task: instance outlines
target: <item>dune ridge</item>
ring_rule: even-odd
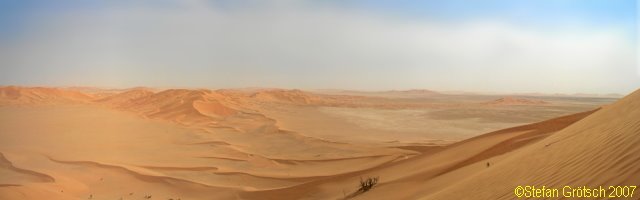
[[[223,104],[224,98],[223,96],[209,90],[197,90],[175,89],[171,89],[133,99],[117,105],[118,108],[139,113],[144,116],[150,118],[155,118],[189,124],[207,123],[239,113],[239,111]]]
[[[34,180],[38,182],[55,182],[55,178],[49,175],[42,173],[14,166],[14,165],[10,160],[9,161],[1,151],[0,154],[0,167],[4,168],[11,171],[11,173],[18,173],[27,177],[21,177],[28,180]],[[8,186],[20,186],[20,184],[4,184],[3,182],[3,185]]]
[[[49,158],[51,161],[64,164],[79,165],[87,165],[96,167],[100,168],[113,169],[123,171],[140,179],[144,181],[155,182],[169,183],[170,181],[189,182],[187,183],[197,184],[201,186],[210,187],[214,187],[209,185],[208,185],[184,180],[166,176],[158,175],[154,175],[142,173],[135,170],[130,169],[126,167],[109,164],[106,164],[93,161],[74,161],[58,160],[53,158]]]

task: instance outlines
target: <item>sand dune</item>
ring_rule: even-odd
[[[20,183],[25,182],[27,183],[32,182],[54,182],[55,180],[54,178],[46,174],[41,173],[34,171],[29,170],[15,167],[11,161],[7,160],[4,154],[0,153],[0,164],[3,178],[2,179],[3,182],[5,181],[8,183],[1,183],[0,184],[7,187],[12,186],[20,186]]]
[[[427,96],[438,95],[438,93],[427,90],[390,91],[381,93],[385,95],[378,96],[371,93],[359,93],[355,92],[349,93],[320,93],[298,90],[268,89],[270,90],[260,90],[250,95],[251,100],[263,103],[272,103],[296,105],[311,106],[343,107],[360,108],[400,109],[405,108],[417,108],[432,107],[439,106],[429,102],[398,102],[393,98],[411,98]]]
[[[132,89],[124,92],[111,95],[96,100],[94,101],[114,106],[120,106],[131,102],[137,99],[146,97],[150,96],[155,93],[145,88],[135,88],[137,89]]]
[[[450,176],[462,173],[456,170],[476,163],[505,154],[540,140],[564,128],[594,112],[594,111],[579,113],[528,125],[511,128],[489,133],[435,150],[435,152],[414,157],[397,162],[344,176],[338,176],[290,188],[246,194],[248,198],[255,198],[259,196],[271,196],[275,197],[286,196],[294,199],[304,198],[310,193],[315,194],[314,199],[338,199],[344,197],[344,191],[348,194],[355,191],[360,177],[373,177],[377,176],[381,178],[381,184],[376,189],[362,195],[364,199],[376,197],[381,198],[406,198],[411,199],[419,197],[422,191],[432,191],[433,187],[440,187],[447,184],[454,184],[455,180],[446,180],[445,184],[438,182],[429,183],[428,180],[444,176]],[[423,182],[414,188],[406,186],[416,182]],[[426,187],[424,182],[428,183]]]
[[[157,93],[152,93],[145,91],[132,91],[119,94],[115,96],[107,97],[109,101],[110,99],[120,103],[116,107],[129,111],[139,113],[148,118],[155,118],[189,124],[208,123],[215,119],[226,117],[236,114],[238,111],[226,106],[221,103],[224,99],[224,96],[208,90],[167,90]]]
[[[268,90],[264,91],[259,91],[252,95],[252,97],[257,99],[261,101],[271,101],[288,103],[301,104],[309,104],[316,100],[313,96],[307,93],[300,90]]]
[[[285,104],[302,105],[327,106],[350,107],[363,107],[376,106],[363,100],[367,99],[367,97],[350,95],[329,95],[309,92],[295,89],[293,90],[272,89],[268,90],[260,90],[250,95],[251,99],[261,102],[265,102]]]
[[[414,94],[439,94],[438,92],[430,90],[422,89],[413,89],[409,90],[393,90],[389,92],[393,93],[397,93]]]
[[[394,97],[405,98],[428,97],[433,97],[440,96],[443,94],[436,91],[424,89],[399,90],[377,91],[368,91],[346,90],[339,90],[333,89],[331,90],[315,90],[319,92],[319,93],[337,95],[353,96],[376,97]]]
[[[640,178],[640,166],[636,164],[640,159],[636,152],[640,151],[637,145],[640,128],[640,103],[640,91],[636,91],[623,99],[592,114],[586,113],[578,114],[526,126],[517,127],[483,135],[473,139],[454,144],[449,148],[460,148],[474,152],[472,156],[450,168],[442,165],[443,161],[436,160],[438,155],[445,154],[446,150],[424,158],[417,157],[395,167],[408,174],[403,175],[404,179],[394,179],[392,175],[381,172],[371,172],[366,175],[378,175],[392,180],[384,182],[376,189],[357,197],[364,199],[375,197],[387,197],[413,199],[419,198],[430,199],[515,199],[514,190],[517,186],[535,185],[561,188],[566,185],[576,188],[584,186],[637,185]],[[474,149],[474,142],[508,134],[518,136],[505,139],[493,139],[493,146]],[[439,163],[435,173],[432,169],[417,166],[428,166],[431,163]],[[532,144],[514,149],[514,141],[518,147],[522,141]],[[459,151],[454,155],[450,155],[447,160],[461,156]],[[536,130],[526,131],[533,127],[540,127]],[[543,139],[538,137],[554,133]]]
[[[502,97],[504,98],[497,99],[493,101],[489,102],[486,103],[489,105],[541,105],[548,104],[550,103],[542,100],[539,100],[523,98],[507,97]]]
[[[83,93],[74,91],[54,88],[34,87],[28,87],[9,86],[5,87],[0,87],[0,105],[18,104],[21,105],[48,104],[58,104],[63,103],[67,104],[72,103],[77,103],[90,101],[92,97]]]
[[[587,184],[626,183],[637,178],[636,156],[628,153],[639,150],[626,142],[636,140],[630,132],[638,132],[637,113],[638,92],[603,109],[578,113],[535,123],[508,128],[512,124],[499,121],[517,114],[531,116],[528,122],[597,107],[604,101],[561,99],[550,99],[551,103],[530,106],[493,106],[484,104],[491,96],[450,96],[422,91],[395,92],[392,96],[369,96],[321,94],[297,90],[266,89],[246,90],[171,89],[160,91],[144,88],[121,90],[88,88],[74,89],[2,87],[0,95],[0,183],[0,199],[140,199],[150,195],[155,199],[337,199],[348,197],[366,199],[414,199],[419,198],[456,199],[466,197],[462,187],[486,184],[488,177],[495,178],[488,183],[500,186],[483,189],[492,193],[478,196],[489,199],[510,197],[512,184],[525,183],[508,181],[511,175],[536,184],[561,184],[575,181]],[[504,128],[460,141],[448,140],[428,132],[437,124],[450,131],[459,126],[486,127],[488,122],[499,122],[494,126]],[[357,184],[361,177],[380,177],[380,183],[367,193],[357,193]],[[474,110],[491,113],[491,118],[453,122],[457,117],[484,117]],[[526,166],[538,167],[540,178],[523,174]],[[598,178],[574,178],[582,173],[595,173]],[[538,152],[547,152],[548,161],[539,162]],[[622,149],[597,146],[597,140]],[[566,176],[554,176],[554,171],[567,172]],[[529,101],[507,100],[508,105]],[[541,109],[553,110],[553,114],[541,113]],[[573,158],[572,163],[561,162],[563,158]],[[617,121],[606,120],[624,115]],[[588,167],[586,161],[595,162]]]
[[[561,187],[567,185],[573,187],[587,186],[638,185],[640,178],[640,146],[638,146],[640,129],[640,89],[610,106],[606,107],[549,137],[525,148],[502,160],[492,167],[437,193],[426,197],[434,199],[473,199],[477,198],[492,199],[513,199],[513,189],[519,185],[543,185]],[[468,197],[464,194],[475,194]]]
[[[138,199],[142,192],[164,199],[177,197],[199,199],[210,197],[230,198],[242,191],[256,191],[290,187],[320,178],[361,170],[395,160],[400,156],[414,152],[404,150],[336,143],[308,137],[278,129],[273,121],[258,113],[245,113],[230,107],[239,105],[234,95],[222,94],[208,90],[169,90],[153,93],[142,90],[131,90],[90,101],[86,104],[50,104],[45,108],[6,107],[0,110],[2,121],[6,122],[1,127],[0,152],[16,156],[8,158],[17,167],[34,173],[26,174],[11,169],[1,178],[3,186],[0,195],[3,199],[39,199],[48,195],[55,199],[85,199],[89,196],[118,198],[132,192]],[[34,174],[44,174],[56,180],[43,186]],[[217,126],[207,126],[212,123],[233,128],[228,129]],[[101,179],[110,180],[109,184],[99,184]],[[121,188],[120,183],[129,183],[127,189]],[[19,181],[10,177],[26,177]],[[34,105],[41,105],[41,102],[29,102]],[[23,159],[13,160],[17,155]],[[20,197],[24,192],[29,195]]]

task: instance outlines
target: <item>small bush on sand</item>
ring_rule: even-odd
[[[379,177],[367,177],[369,178],[365,179],[360,178],[359,187],[360,188],[356,191],[355,191],[348,195],[343,191],[344,198],[341,199],[343,200],[350,199],[363,193],[366,192],[371,189],[378,183]]]
[[[363,192],[365,192],[369,190],[374,186],[376,185],[379,179],[378,177],[368,177],[368,178],[364,180],[361,177],[360,183],[360,187],[358,191]]]

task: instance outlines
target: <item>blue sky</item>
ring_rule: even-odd
[[[316,1],[204,0],[182,1],[24,1],[0,0],[0,85],[97,86],[114,87],[148,86],[155,87],[273,87],[315,89],[329,88],[375,90],[424,88],[428,89],[497,92],[628,93],[640,86],[640,71],[637,66],[637,35],[636,2],[628,0],[562,0],[416,1],[348,0]]]

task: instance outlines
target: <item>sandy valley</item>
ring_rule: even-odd
[[[612,104],[617,99],[556,96],[509,96],[472,94],[458,95],[421,90],[409,91],[367,92],[343,91],[337,92],[270,89],[168,89],[135,88],[121,90],[89,88],[50,88],[9,86],[0,88],[0,199],[291,199],[395,198],[461,199],[474,197],[465,195],[466,185],[497,185],[486,190],[492,193],[474,192],[487,198],[510,198],[513,184],[527,181],[551,184],[570,183],[629,183],[633,180],[640,180],[638,166],[629,163],[637,160],[638,147],[624,140],[638,140],[638,92]],[[357,190],[361,177],[379,177],[380,183],[366,193]],[[606,175],[590,178],[575,179],[579,170]],[[611,144],[575,153],[597,141]],[[546,169],[534,178],[521,170]],[[567,172],[566,176],[551,175],[558,167]],[[586,158],[595,163],[590,166],[582,165]],[[559,162],[574,155],[572,163]],[[614,154],[628,159],[615,161]],[[620,117],[614,121],[607,120],[613,116]]]

